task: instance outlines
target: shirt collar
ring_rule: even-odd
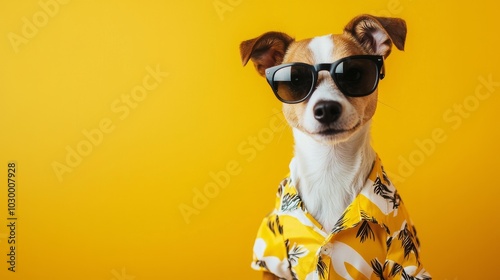
[[[387,176],[384,170],[380,159],[377,155],[370,173],[363,187],[360,192],[353,201],[346,209],[334,227],[331,233],[336,233],[349,228],[353,228],[363,221],[367,221],[378,224],[385,229],[388,233],[395,229],[391,229],[386,226],[386,219],[392,216],[396,217],[398,208],[400,205],[400,199],[399,195]],[[296,188],[292,183],[289,175],[281,183],[278,192],[276,204],[276,210],[279,212],[286,212],[294,210],[301,210],[313,224],[320,228],[322,226],[307,211],[300,197]]]

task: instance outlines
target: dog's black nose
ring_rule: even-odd
[[[314,115],[315,119],[319,121],[321,123],[326,124],[334,122],[339,118],[342,112],[342,106],[339,102],[333,101],[320,101],[315,105],[313,109],[314,111]]]

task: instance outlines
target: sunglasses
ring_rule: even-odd
[[[366,96],[374,92],[378,85],[379,80],[384,78],[383,56],[369,55],[358,55],[343,58],[332,63],[324,63],[313,65],[298,62],[283,64],[266,69],[266,78],[277,98],[284,103],[292,104],[302,102],[310,97],[316,88],[319,71],[329,71],[332,78],[337,87],[345,96],[354,97],[361,97]]]

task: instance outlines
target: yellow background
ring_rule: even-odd
[[[483,87],[480,78],[500,82],[498,46],[498,4],[492,0],[470,2],[402,0],[361,1],[250,1],[245,0],[195,1],[76,1],[25,0],[0,2],[0,182],[4,182],[0,196],[0,279],[94,279],[101,280],[188,279],[256,279],[259,275],[249,269],[254,235],[262,217],[272,208],[276,187],[287,171],[292,152],[291,130],[275,128],[280,106],[263,79],[258,76],[251,65],[243,69],[239,60],[238,43],[270,30],[284,31],[299,39],[341,31],[345,24],[357,14],[366,13],[405,18],[409,28],[405,52],[393,51],[386,64],[387,77],[381,82],[379,107],[373,123],[373,144],[402,194],[421,235],[423,261],[435,279],[495,279],[500,248],[498,219],[499,129],[500,86]],[[7,272],[7,163],[12,160],[18,163],[17,273]],[[152,90],[148,90],[126,115],[123,100],[150,78],[147,68],[167,73]],[[53,170],[56,163],[67,165],[68,150],[79,148],[87,154],[59,175]],[[92,147],[82,131],[95,132]],[[23,36],[23,27],[26,35],[21,43],[14,44],[11,36]],[[106,128],[101,137],[95,136],[103,121]],[[179,207],[193,211],[184,218]],[[46,11],[42,3],[57,3]],[[30,30],[27,22],[38,24]]]

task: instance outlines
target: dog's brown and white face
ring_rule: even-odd
[[[384,18],[362,15],[355,18],[347,24],[342,34],[328,35],[297,41],[286,34],[277,32],[268,32],[258,37],[241,43],[240,48],[242,60],[244,65],[251,59],[257,70],[263,77],[267,68],[284,63],[300,62],[312,65],[323,63],[331,63],[343,58],[355,55],[380,55],[385,58],[390,54],[393,43],[398,49],[403,50],[406,33],[406,25],[403,20],[395,18]],[[283,109],[285,117],[290,125],[322,143],[329,144],[334,144],[345,141],[372,118],[376,110],[378,91],[376,90],[369,95],[361,97],[350,97],[343,94],[333,80],[328,71],[319,71],[316,86],[313,92],[305,101],[294,104],[284,104]]]

